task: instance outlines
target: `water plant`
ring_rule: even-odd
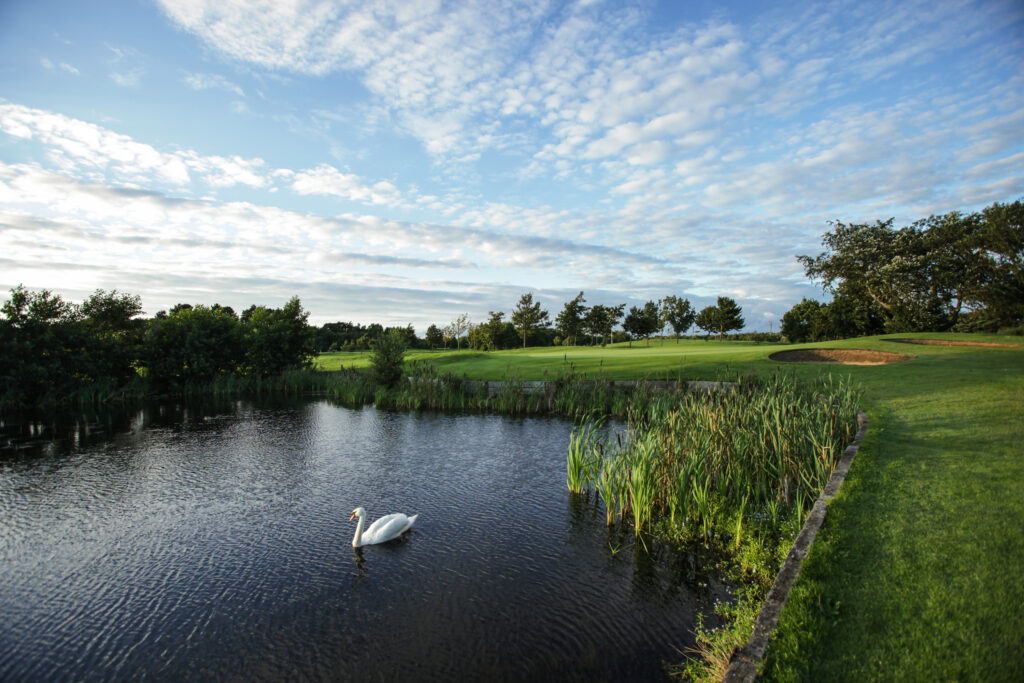
[[[575,431],[570,446],[570,469],[582,475],[588,464],[596,468],[591,478],[599,492],[610,522],[617,508],[629,513],[638,534],[656,518],[666,516],[673,527],[688,526],[707,539],[718,526],[740,537],[747,509],[776,525],[789,512],[801,519],[828,480],[846,443],[855,433],[858,393],[847,381],[830,378],[802,383],[792,376],[775,375],[767,379],[742,378],[733,391],[654,393],[638,386],[631,394],[628,411],[629,437],[624,445],[594,443],[596,422],[583,422]],[[582,491],[590,483],[578,477],[570,487]],[[624,494],[616,498],[616,482],[623,482]],[[607,456],[593,457],[597,451],[608,452]]]
[[[603,419],[599,418],[584,421],[575,427],[570,435],[569,446],[569,456],[567,462],[567,484],[570,491],[576,494],[580,494],[589,489],[597,464],[602,459],[603,443],[597,435],[604,425]]]

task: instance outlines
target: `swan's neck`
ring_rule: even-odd
[[[362,538],[365,522],[365,518],[363,514],[359,514],[358,519],[357,528],[351,545],[355,548],[362,546]]]

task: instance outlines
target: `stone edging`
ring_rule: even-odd
[[[865,413],[858,411],[859,428],[853,441],[849,444],[821,495],[815,502],[811,512],[785,560],[758,615],[751,635],[745,646],[733,652],[728,670],[722,679],[724,683],[753,682],[757,676],[757,668],[763,660],[771,637],[777,625],[779,617],[799,573],[803,562],[826,517],[828,504],[838,493],[840,487],[848,472],[866,431],[869,420]]]
[[[546,380],[534,381],[511,381],[459,380],[465,393],[472,393],[481,389],[491,396],[501,393],[506,384],[518,387],[525,395],[541,394],[550,395],[560,383],[553,381]],[[609,380],[604,382],[614,389],[631,389],[638,385],[643,385],[655,390],[671,390],[679,387],[680,382],[675,380]],[[681,382],[689,390],[706,392],[721,391],[735,388],[736,382],[723,382],[691,380]],[[443,380],[431,378],[428,382],[439,383]],[[596,380],[582,380],[587,383],[594,384]],[[407,378],[410,383],[414,381],[424,381]]]

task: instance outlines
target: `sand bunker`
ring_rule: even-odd
[[[860,349],[820,349],[803,349],[782,351],[771,354],[769,358],[776,361],[789,362],[838,364],[855,365],[878,365],[903,361],[915,358],[911,355]]]
[[[890,338],[883,341],[909,344],[951,346],[985,347],[992,348],[1024,348],[1024,345],[1018,345],[1005,343],[991,342],[982,342],[951,340],[929,339],[918,339]]]

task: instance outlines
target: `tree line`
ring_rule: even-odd
[[[718,297],[716,304],[696,311],[688,299],[672,295],[637,306],[595,304],[587,307],[583,291],[566,303],[553,320],[532,293],[524,293],[507,319],[504,311],[489,311],[486,321],[473,323],[465,313],[443,327],[433,324],[428,327],[424,341],[429,348],[446,348],[453,343],[458,350],[464,341],[468,348],[487,351],[536,346],[567,345],[604,345],[611,343],[645,340],[671,326],[677,340],[695,325],[708,335],[715,334],[720,337],[745,325],[741,307],[730,297]]]
[[[849,224],[834,220],[823,238],[824,251],[816,256],[797,255],[808,277],[833,297],[828,304],[805,298],[782,317],[782,333],[792,342],[816,341],[886,333],[929,331],[993,332],[1020,326],[1024,320],[1024,205],[1019,201],[1009,204],[995,203],[978,212],[934,215],[898,229],[892,219],[871,224]]]
[[[238,315],[230,306],[180,304],[149,319],[141,319],[142,305],[139,296],[99,289],[78,305],[46,290],[32,291],[20,286],[10,289],[10,297],[0,309],[0,407],[26,407],[63,403],[84,393],[103,394],[144,381],[148,391],[178,391],[192,383],[209,382],[222,375],[269,376],[310,365],[314,354],[314,331],[298,298],[294,297],[280,309],[253,305]]]
[[[738,304],[724,296],[716,304],[696,313],[688,299],[672,296],[626,309],[626,305],[587,305],[582,290],[553,320],[531,293],[523,294],[510,316],[492,310],[485,322],[474,324],[465,313],[443,328],[431,324],[423,340],[417,337],[412,326],[394,327],[337,322],[313,327],[297,296],[280,308],[253,305],[238,314],[229,306],[182,303],[144,319],[140,296],[99,289],[78,305],[46,290],[31,291],[20,285],[10,290],[10,297],[0,308],[0,407],[26,407],[67,402],[75,396],[100,396],[129,387],[141,392],[177,392],[227,376],[266,377],[308,366],[320,351],[376,349],[383,339],[404,349],[448,347],[493,350],[539,345],[602,344],[646,338],[670,325],[677,337],[696,325],[707,332],[721,335],[744,324]]]

